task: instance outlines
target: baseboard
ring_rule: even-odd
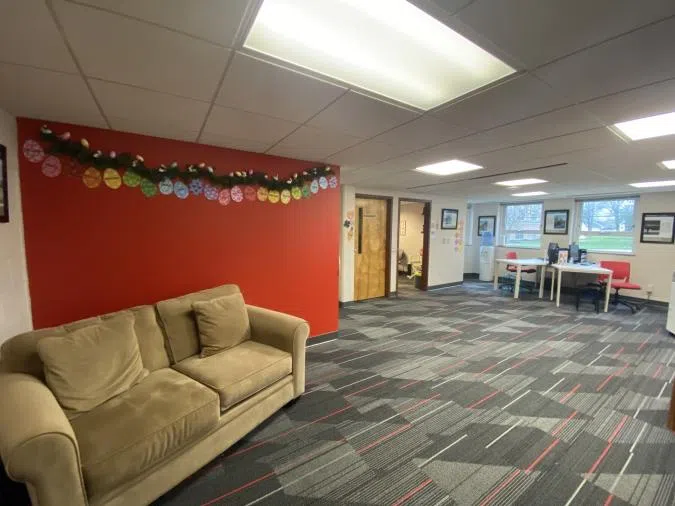
[[[394,297],[394,298],[398,297],[398,293],[397,291],[393,291],[389,293],[388,297]]]
[[[315,336],[311,336],[307,339],[313,344],[318,344],[322,342],[332,340],[338,337],[338,331],[334,331],[328,333],[320,334]]]
[[[463,281],[456,281],[458,282],[454,282],[436,285],[430,286],[427,287],[427,291],[437,290],[461,285],[463,284]]]
[[[471,280],[478,279],[479,277],[479,273],[464,273],[464,279],[467,280]]]
[[[345,302],[339,301],[339,308],[344,308],[356,305],[357,303],[358,305],[358,301],[347,301]]]

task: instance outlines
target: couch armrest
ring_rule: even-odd
[[[87,506],[87,499],[82,475],[78,445],[71,425],[62,409],[47,386],[35,377],[26,374],[4,373],[0,375],[0,454],[8,476],[12,479],[26,484],[34,506]]]
[[[295,398],[299,396],[305,391],[305,349],[306,341],[309,335],[309,324],[301,318],[259,307],[247,305],[247,309],[251,327],[252,340],[283,350],[292,354],[294,389]]]

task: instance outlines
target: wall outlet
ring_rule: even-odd
[[[648,284],[646,288],[646,292],[648,293],[652,293],[654,290],[654,285],[652,284]]]

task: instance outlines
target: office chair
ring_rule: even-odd
[[[628,301],[619,295],[620,289],[629,290],[641,290],[641,286],[630,282],[630,263],[623,261],[600,261],[600,266],[612,270],[613,273],[611,287],[615,292],[611,302],[615,305],[621,304],[631,309],[632,314],[642,308],[637,304]],[[598,280],[604,284],[607,279],[607,275],[599,275]]]
[[[506,268],[507,272],[511,273],[515,276],[517,272],[517,265],[507,264]],[[506,253],[505,259],[518,260],[517,252],[510,251]],[[521,274],[529,273],[528,274],[536,273],[537,269],[535,268],[521,268]],[[512,281],[507,285],[510,289],[514,289],[515,285],[515,278],[511,279],[510,276],[508,279]],[[532,289],[530,286],[529,289],[530,293],[532,293]],[[521,279],[521,285],[522,283],[522,277]]]

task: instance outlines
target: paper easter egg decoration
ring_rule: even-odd
[[[147,179],[143,179],[141,183],[141,190],[144,195],[149,198],[157,195],[158,191],[157,185],[151,181]]]
[[[306,183],[302,188],[302,197],[305,198],[309,198],[311,195],[311,185],[308,183]]]
[[[328,187],[328,180],[325,176],[321,176],[318,181],[319,187],[323,190],[327,189]]]
[[[260,202],[265,202],[268,198],[268,192],[267,188],[263,187],[259,187],[257,191],[257,197]]]
[[[208,183],[204,185],[204,195],[207,200],[213,201],[218,199],[219,192],[218,188]]]
[[[299,187],[296,186],[291,189],[291,195],[294,200],[298,200],[302,198],[302,191],[300,187]]]
[[[60,160],[54,156],[48,156],[43,162],[41,168],[43,174],[48,177],[52,178],[56,177],[61,174],[62,166]]]
[[[273,204],[276,204],[280,199],[280,194],[278,190],[270,190],[268,196],[268,201]]]
[[[103,173],[103,180],[106,186],[111,189],[119,189],[122,184],[122,179],[119,173],[116,169],[112,168],[106,168]]]
[[[240,186],[236,185],[231,188],[230,192],[231,200],[237,203],[243,202],[242,201],[244,197],[243,192]]]
[[[93,167],[88,167],[85,171],[82,177],[83,182],[88,188],[92,189],[97,187],[101,184],[102,178],[101,174],[99,170]]]
[[[159,192],[163,195],[169,195],[173,193],[174,191],[174,187],[173,182],[168,178],[164,178],[159,184]]]
[[[255,201],[257,197],[257,193],[255,188],[252,186],[248,185],[244,187],[244,195],[247,201]]]
[[[336,176],[335,175],[331,175],[328,180],[329,186],[331,188],[337,188],[338,184],[338,180]]]
[[[135,172],[131,170],[127,170],[123,177],[123,182],[126,186],[131,187],[138,187],[141,183],[141,177]]]
[[[310,189],[311,193],[315,194],[318,193],[319,189],[319,183],[317,179],[313,179],[310,185]]]
[[[196,196],[200,195],[203,191],[203,186],[204,186],[202,181],[198,179],[193,179],[189,184],[189,189],[190,193]]]
[[[32,163],[39,163],[44,159],[45,155],[44,151],[41,145],[35,140],[29,139],[24,142],[22,150],[25,158]]]
[[[187,186],[184,182],[180,181],[176,181],[173,186],[174,190],[174,194],[180,199],[186,199],[189,195],[189,190]]]
[[[287,189],[285,189],[281,191],[280,198],[282,204],[287,204],[290,202],[291,198],[291,191]]]

